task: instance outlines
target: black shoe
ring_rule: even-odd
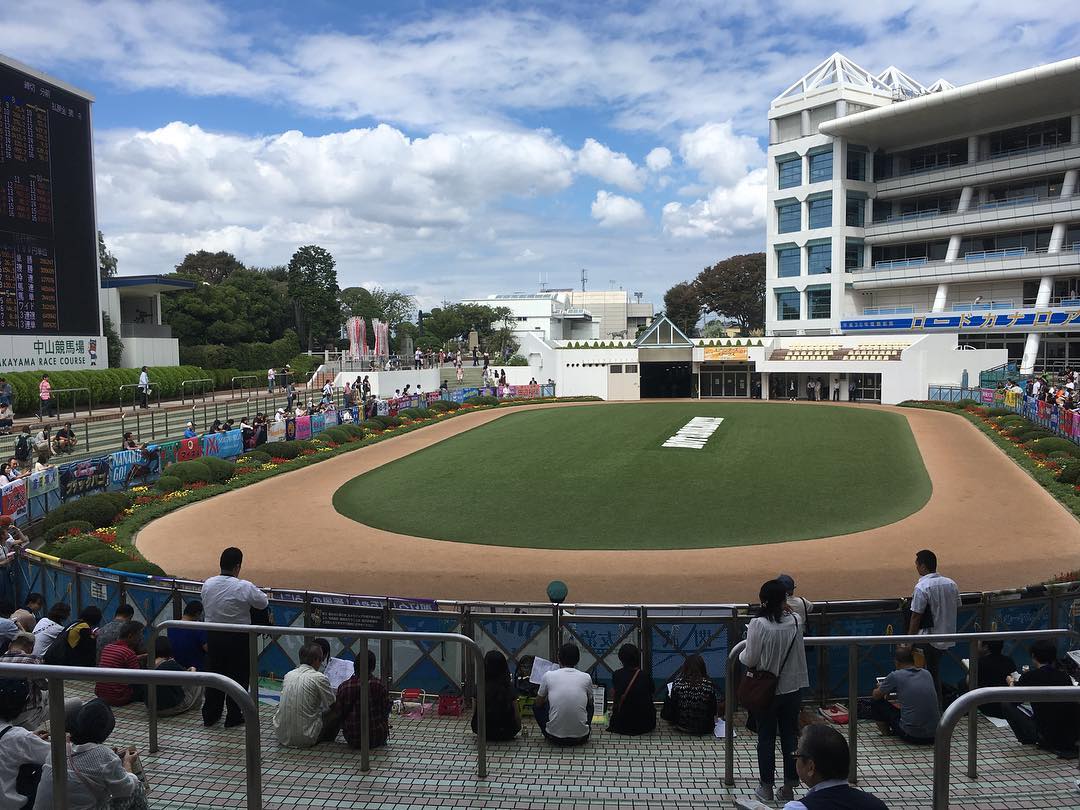
[[[224,724],[224,728],[230,728],[245,725],[245,720],[242,716],[239,719],[227,718]]]
[[[221,714],[212,719],[208,718],[204,714],[203,721],[205,727],[211,727],[217,724],[221,718]]]

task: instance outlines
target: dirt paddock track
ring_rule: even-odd
[[[335,491],[353,477],[520,409],[472,412],[183,508],[149,524],[136,537],[139,550],[174,575],[201,579],[216,573],[220,549],[234,544],[245,552],[243,575],[261,585],[295,589],[469,600],[544,601],[547,582],[562,578],[570,587],[568,602],[637,603],[688,603],[756,600],[759,583],[786,571],[798,582],[798,593],[810,599],[872,598],[909,594],[916,575],[913,562],[916,551],[927,546],[937,552],[940,572],[956,579],[962,591],[1019,587],[1043,580],[1060,571],[1080,568],[1080,523],[966,419],[954,414],[926,410],[887,408],[908,418],[933,485],[933,495],[921,510],[889,526],[828,538],[728,548],[663,551],[593,551],[520,549],[434,540],[389,533],[356,522],[337,513],[330,502]],[[686,491],[688,510],[696,499],[718,496],[702,482],[702,492]],[[482,514],[484,504],[464,498],[460,507]],[[522,407],[606,407],[605,403]],[[804,403],[803,407],[838,407],[824,403]]]

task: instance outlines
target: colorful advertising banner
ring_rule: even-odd
[[[25,522],[29,513],[29,504],[27,492],[27,483],[24,478],[4,485],[0,490],[0,514],[10,517],[17,523]]]
[[[202,441],[197,437],[193,438],[187,438],[180,440],[176,452],[176,461],[180,462],[192,460],[201,457],[202,453]]]
[[[60,466],[59,470],[60,486],[63,500],[66,500],[106,489],[109,482],[109,456],[68,463]]]
[[[704,347],[704,361],[746,361],[749,359],[747,347],[731,346],[724,346],[720,347]]]
[[[137,483],[143,483],[152,475],[156,477],[161,468],[159,451],[155,447],[151,456],[145,459],[141,450],[126,450],[113,453],[109,458],[109,490],[124,490],[131,482],[133,475],[137,477]]]
[[[29,515],[31,520],[36,520],[41,518],[49,511],[60,505],[59,471],[55,466],[46,470],[34,473],[26,480],[29,503]]]
[[[312,434],[311,425],[311,416],[302,416],[296,418],[295,433],[295,440],[302,440],[310,439]]]
[[[267,442],[285,441],[286,437],[286,420],[279,422],[271,422],[267,424]]]
[[[322,432],[326,426],[326,416],[322,413],[318,413],[310,415],[310,430],[313,435]]]

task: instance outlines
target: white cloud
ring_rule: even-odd
[[[588,138],[577,154],[577,168],[583,173],[630,191],[640,191],[644,185],[643,172],[623,153],[615,152],[592,138]]]
[[[543,259],[543,255],[535,252],[530,248],[525,248],[516,255],[514,261],[520,263],[528,263],[537,261]]]
[[[743,177],[732,187],[717,187],[707,197],[688,204],[669,202],[662,208],[662,223],[665,233],[677,238],[732,237],[761,233],[765,227],[766,187],[766,170],[762,168],[753,171]]]
[[[755,167],[764,164],[765,154],[755,138],[735,133],[733,123],[729,120],[720,123],[710,122],[680,137],[679,150],[684,163],[688,166],[697,170],[703,179],[712,183],[730,185],[736,182],[746,174],[748,167]]]
[[[591,206],[591,216],[603,227],[626,227],[643,223],[646,218],[644,207],[636,200],[601,190],[597,194]]]
[[[669,167],[672,163],[672,154],[670,150],[665,147],[656,147],[649,152],[646,156],[645,162],[649,170],[653,172],[659,172]]]

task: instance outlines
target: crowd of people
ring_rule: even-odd
[[[1009,391],[1072,411],[1080,411],[1080,393],[1077,389],[1080,385],[1080,371],[1069,370],[1056,375],[1046,374],[1029,378],[1022,383],[1012,380],[1006,380],[998,386]]]

